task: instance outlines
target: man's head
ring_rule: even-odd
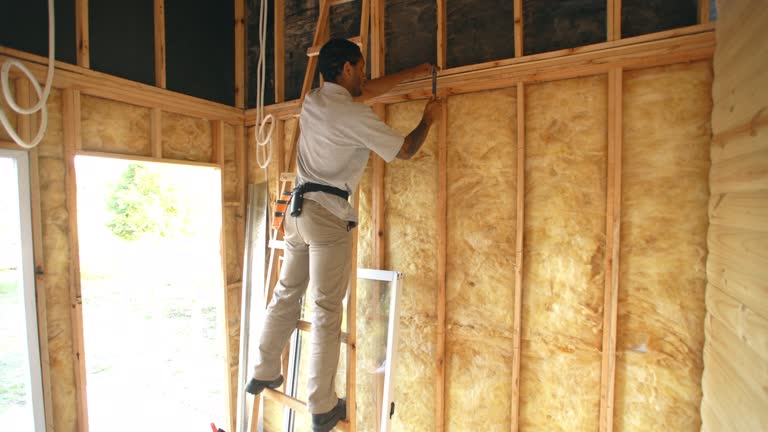
[[[335,83],[344,87],[354,96],[360,96],[362,93],[362,87],[365,81],[365,63],[359,47],[355,44],[345,39],[331,39],[320,50],[318,62],[318,67],[325,81]]]

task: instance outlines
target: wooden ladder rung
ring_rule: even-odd
[[[307,49],[307,55],[310,57],[318,56],[321,48],[323,47],[321,46],[313,46]],[[348,39],[349,41],[354,43],[360,47],[362,48],[362,44],[360,36],[356,36]]]
[[[312,324],[309,322],[303,320],[299,320],[297,325],[297,329],[305,332],[309,333],[311,332]],[[348,344],[348,333],[342,331],[341,336],[341,343],[346,344]]]
[[[262,394],[266,397],[291,409],[308,414],[306,403],[276,390],[267,387]],[[349,427],[349,420],[343,420],[338,423],[335,429],[337,430],[346,431]]]

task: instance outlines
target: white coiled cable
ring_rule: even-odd
[[[257,146],[256,158],[258,165],[265,170],[271,161],[271,142],[275,124],[275,120],[272,114],[264,116],[264,99],[266,75],[265,60],[265,48],[267,24],[267,15],[268,13],[266,0],[261,0],[260,5],[259,34],[259,56],[257,66],[256,106],[257,112],[257,123],[258,127],[255,130],[255,138]],[[269,127],[265,132],[265,126],[269,123]]]
[[[54,1],[48,0],[49,24],[49,56],[48,69],[45,87],[41,90],[40,85],[29,70],[19,61],[15,59],[9,59],[4,62],[0,71],[0,79],[3,97],[11,109],[22,115],[32,115],[40,110],[41,118],[39,129],[31,143],[26,143],[18,134],[2,109],[0,109],[0,120],[8,133],[19,146],[29,149],[36,147],[42,139],[46,131],[48,118],[46,105],[53,81],[54,72],[55,50]],[[15,66],[23,72],[32,84],[38,97],[38,102],[30,108],[23,108],[16,102],[10,89],[10,69]]]

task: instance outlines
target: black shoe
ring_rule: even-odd
[[[346,399],[339,399],[336,406],[328,412],[321,414],[312,414],[312,432],[329,432],[336,426],[339,421],[346,420]]]
[[[267,381],[252,379],[248,383],[245,388],[246,392],[251,394],[256,395],[260,394],[264,389],[268,387],[272,389],[275,389],[281,386],[283,382],[283,376],[279,375],[275,380],[271,381]]]

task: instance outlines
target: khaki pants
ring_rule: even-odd
[[[258,380],[274,380],[280,375],[281,354],[300,317],[300,301],[309,284],[312,308],[312,327],[308,382],[308,408],[311,414],[325,413],[335,407],[338,401],[334,386],[334,382],[339,359],[342,313],[343,309],[342,302],[346,292],[350,274],[351,244],[352,235],[347,228],[348,222],[340,219],[312,200],[304,199],[302,214],[296,219],[287,214],[284,222],[286,246],[285,258],[272,300],[268,307],[259,342],[257,363],[254,369],[254,378]]]

